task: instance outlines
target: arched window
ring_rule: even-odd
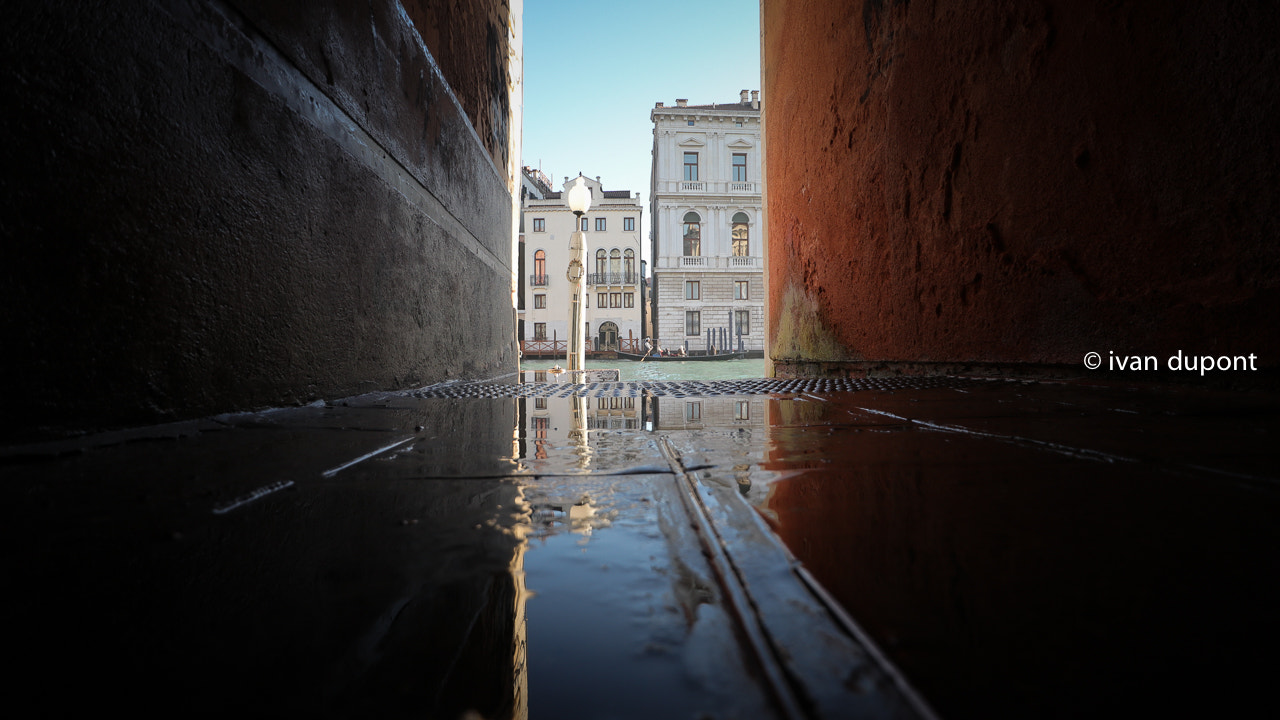
[[[749,255],[749,237],[748,226],[749,218],[744,212],[738,212],[733,216],[731,229],[732,251],[732,256],[737,256],[744,257]]]
[[[596,251],[596,271],[597,276],[602,276],[607,272],[606,267],[606,252],[602,247]],[[598,278],[597,282],[602,282],[603,278]]]
[[[683,221],[684,225],[683,236],[683,247],[685,256],[700,256],[700,218],[697,213],[692,211],[685,214]]]
[[[634,250],[630,249],[624,250],[623,263],[623,269],[624,275],[628,278],[633,277],[635,272],[634,263]],[[633,280],[629,281],[624,278],[624,282],[634,282]]]
[[[610,252],[610,266],[609,271],[613,277],[621,273],[621,254],[619,249],[615,248]],[[611,279],[611,284],[617,284],[619,280]]]
[[[546,285],[546,255],[544,250],[536,250],[534,257],[534,276],[533,285]]]

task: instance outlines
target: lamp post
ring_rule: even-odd
[[[590,208],[591,194],[581,174],[567,193],[569,206],[575,217],[575,231],[570,235],[569,248],[570,259],[567,272],[571,292],[570,307],[569,334],[566,363],[570,372],[582,371],[585,342],[583,322],[583,285],[584,263],[586,256],[586,239],[581,227],[583,214]]]

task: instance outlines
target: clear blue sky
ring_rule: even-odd
[[[646,260],[648,255],[649,191],[653,126],[648,115],[658,101],[673,105],[677,98],[687,98],[690,104],[738,102],[739,90],[760,90],[759,44],[759,5],[757,0],[649,0],[580,2],[576,0],[525,0],[523,7],[524,87],[522,165],[539,168],[553,180],[553,190],[560,190],[565,176],[600,176],[604,189],[640,192],[644,211],[642,228]]]

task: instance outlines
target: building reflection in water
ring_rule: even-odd
[[[1230,712],[1270,683],[1262,664],[1249,660],[1256,637],[1277,637],[1276,545],[1276,500],[1232,482],[1185,477],[1138,465],[1093,462],[988,439],[902,426],[855,426],[827,417],[831,404],[770,399],[768,448],[762,466],[784,476],[771,486],[764,511],[785,543],[886,651],[944,717],[956,719],[1148,716],[1180,708]]]

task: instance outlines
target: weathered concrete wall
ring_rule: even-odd
[[[1280,53],[1276,51],[1277,9],[1267,2],[987,2],[764,0],[762,13],[770,258],[770,352],[779,374],[920,371],[986,366],[1078,370],[1086,352],[1167,356],[1176,350],[1217,355],[1257,354],[1264,365],[1275,368],[1280,348],[1272,317],[1280,302],[1280,231],[1276,168],[1280,159]]]
[[[146,422],[424,384],[448,378],[492,376],[516,370],[511,294],[513,203],[511,100],[508,2],[453,3],[434,14],[421,2],[327,0],[307,3],[158,0],[131,4],[26,3],[8,7],[0,74],[0,284],[6,429],[79,429]],[[445,41],[435,29],[446,9],[452,22]]]

